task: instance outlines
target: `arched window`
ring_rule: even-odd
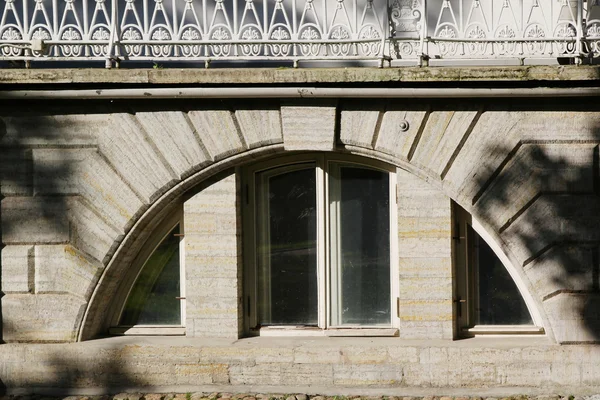
[[[248,169],[245,174],[248,196],[245,214],[246,293],[248,293],[248,329],[265,331],[290,328],[326,330],[327,335],[351,328],[394,333],[396,324],[395,315],[396,268],[391,255],[394,241],[395,195],[395,171],[382,163],[366,163],[358,158],[319,155],[311,156],[306,155],[260,164]]]
[[[149,256],[144,258],[143,265],[130,289],[118,319],[118,325],[110,330],[112,334],[144,334],[155,335],[184,334],[185,308],[185,302],[184,285],[182,281],[183,271],[182,249],[183,239],[181,223],[177,222],[175,226],[170,222],[167,235],[159,236],[160,240]]]
[[[485,239],[486,234],[481,225],[459,206],[455,204],[455,222],[454,234],[456,262],[456,274],[457,278],[455,299],[457,320],[459,334],[468,336],[477,334],[516,333],[528,334],[543,333],[543,329],[538,326],[539,321],[534,321],[533,315],[510,271],[510,261],[493,242],[491,238]]]

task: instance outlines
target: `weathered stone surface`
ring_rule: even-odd
[[[101,271],[101,266],[94,263],[70,245],[55,245],[51,246],[37,245],[35,248],[35,293],[69,293],[80,297],[83,299],[88,299]]]
[[[340,141],[344,144],[359,146],[367,148],[373,148],[373,144],[374,136],[378,127],[377,126],[378,121],[382,112],[379,106],[374,107],[367,105],[360,107],[357,105],[352,105],[341,111],[341,126]]]
[[[325,106],[320,107],[314,106],[293,106],[283,105],[281,108],[281,115],[283,131],[284,145],[286,150],[332,151],[335,147],[335,122],[336,108]]]
[[[139,121],[147,134],[168,163],[179,179],[186,177],[191,173],[206,165],[209,161],[209,157],[201,146],[197,133],[193,132],[191,124],[188,121],[186,115],[182,112],[169,112],[150,112],[136,113],[136,117]]]
[[[208,152],[211,158],[215,161],[244,150],[245,144],[241,141],[239,129],[231,111],[227,110],[204,110],[200,111],[190,111],[188,115],[198,134],[202,143]]]
[[[1,276],[0,281],[1,285],[0,290],[5,293],[26,293],[33,292],[34,256],[34,247],[30,245],[12,245],[4,247],[0,251],[0,270]]]
[[[444,174],[448,164],[455,153],[459,151],[459,147],[466,138],[469,130],[477,115],[477,111],[432,111],[429,115],[425,126],[411,162],[412,163],[422,168],[428,169],[440,176]]]
[[[250,109],[242,108],[235,111],[235,115],[239,124],[242,134],[249,149],[257,148],[258,147],[283,142],[281,118],[279,109]]]
[[[530,144],[521,146],[489,188],[475,206],[498,230],[504,229],[521,213],[527,208],[535,197],[541,193],[562,192],[592,193],[594,189],[594,175],[593,171],[595,144]]]
[[[206,187],[184,204],[184,224],[186,251],[186,278],[187,306],[188,311],[186,324],[188,336],[208,336],[237,338],[242,327],[241,313],[238,299],[241,295],[241,276],[240,263],[238,258],[241,254],[240,240],[237,223],[237,187],[236,176],[233,174]],[[221,224],[221,220],[228,221]]]
[[[98,138],[100,151],[117,171],[126,183],[136,191],[146,202],[150,202],[164,192],[166,186],[178,177],[167,163],[163,155],[148,135],[142,125],[132,114],[110,114],[106,122],[106,130]]]
[[[6,244],[37,243],[66,243],[69,239],[68,207],[65,199],[53,197],[8,197],[1,200],[2,232],[2,242]]]
[[[120,240],[123,235],[123,231],[116,228],[104,219],[99,216],[99,212],[89,203],[79,198],[74,198],[69,203],[70,208],[71,230],[71,242],[72,246],[81,251],[100,261],[105,265],[116,241]]]
[[[408,159],[410,155],[418,135],[427,112],[422,110],[414,110],[409,108],[398,106],[390,106],[386,111],[382,119],[378,137],[374,149],[404,160]],[[404,132],[401,128],[404,122],[408,123],[408,130]]]
[[[561,293],[544,301],[544,305],[547,315],[551,322],[552,329],[557,341],[561,343],[578,343],[597,340],[598,334],[600,331],[600,317],[597,310],[600,309],[600,296],[596,293],[581,294],[575,293]]]
[[[100,114],[58,115],[41,115],[31,114],[24,116],[7,116],[2,118],[6,127],[6,132],[4,136],[0,135],[0,143],[15,146],[52,145],[87,146],[95,144],[106,127],[106,115]]]
[[[31,195],[33,192],[33,185],[31,151],[23,148],[6,148],[0,147],[0,153],[2,153],[0,160],[0,192],[3,196],[18,195]]]
[[[567,245],[559,245],[550,249],[525,267],[525,272],[532,284],[534,290],[536,294],[543,298],[561,290],[580,291],[593,290],[596,284],[595,270],[597,267],[596,255],[598,250],[595,246],[590,247]]]
[[[2,312],[3,338],[5,342],[24,341],[61,341],[70,342],[75,340],[77,332],[77,327],[85,308],[85,301],[72,295],[50,294],[35,295],[31,294],[7,294],[2,299]]]

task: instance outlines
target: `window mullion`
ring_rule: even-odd
[[[326,233],[329,229],[328,209],[326,205],[328,204],[327,175],[326,166],[324,157],[319,157],[316,166],[317,206],[317,264],[319,292],[318,305],[319,327],[323,329],[328,328],[330,319],[330,289],[328,284],[330,277],[329,273],[330,269],[329,265],[328,248],[328,238]]]

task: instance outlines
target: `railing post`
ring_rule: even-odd
[[[427,38],[428,29],[427,6],[427,0],[423,0],[422,4],[421,15],[421,27],[420,38],[421,54],[419,59],[419,63],[421,67],[425,67],[429,66],[429,44]]]
[[[576,52],[575,62],[579,66],[582,62],[582,56],[584,45],[583,47],[584,35],[584,27],[583,20],[584,0],[578,0],[577,9],[577,31]]]
[[[107,51],[105,63],[105,68],[111,69],[113,62],[116,55],[115,51],[115,44],[117,40],[118,32],[118,0],[111,0],[111,21],[110,32],[109,43],[107,47]]]

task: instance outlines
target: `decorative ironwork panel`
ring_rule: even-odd
[[[453,60],[528,59],[586,58],[600,56],[600,0],[5,0],[0,19],[0,60],[104,60],[108,63],[124,60],[192,60],[208,62],[215,60],[282,60],[286,61],[319,60],[407,60],[416,64],[431,59]]]

